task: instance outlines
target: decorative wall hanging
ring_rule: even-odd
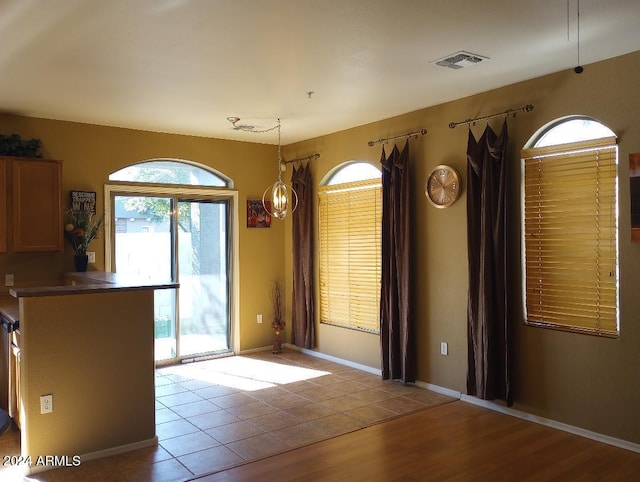
[[[247,200],[247,227],[252,228],[269,228],[271,224],[271,217],[262,200]],[[266,201],[267,205],[269,205],[271,201]]]
[[[71,191],[70,194],[71,211],[81,211],[96,214],[96,192],[82,191]]]

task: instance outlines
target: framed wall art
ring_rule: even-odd
[[[80,191],[71,191],[70,194],[71,210],[78,212],[80,211],[89,212],[96,215],[96,192]]]
[[[252,228],[269,228],[271,224],[271,216],[264,207],[262,200],[247,200],[247,227]],[[269,207],[270,201],[264,201]]]

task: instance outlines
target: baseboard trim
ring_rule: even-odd
[[[445,395],[458,399],[462,398],[461,392],[429,383],[422,382],[416,380],[415,385],[421,388]]]
[[[274,348],[271,346],[264,346],[266,347],[252,348],[254,349],[241,350],[237,352],[237,355],[240,355],[253,353],[266,351],[270,351]],[[283,344],[284,347],[287,344]]]
[[[438,393],[456,398],[462,401],[535,423],[543,425],[614,446],[635,452],[640,454],[640,445],[629,441],[609,436],[581,428],[514,409],[489,401],[476,398],[448,388],[416,380],[415,385],[421,388],[430,390]],[[287,347],[315,357],[325,359],[337,363],[355,368],[381,376],[381,370],[370,367],[312,350],[301,348],[294,345],[287,344]]]
[[[626,440],[616,438],[560,422],[550,419],[500,405],[500,404],[463,394],[460,399],[465,402],[489,409],[508,415],[563,431],[621,448],[635,452],[640,454],[640,445]]]
[[[119,454],[147,447],[158,445],[158,437],[154,436],[153,438],[119,446],[114,447],[107,449],[80,455],[80,461],[83,463],[92,460]],[[41,466],[33,466],[29,468],[28,475],[32,475],[37,473],[55,469],[61,467],[57,466],[39,465]],[[72,456],[68,456],[69,460],[72,461]]]
[[[381,370],[361,364],[329,355],[313,350],[308,349],[299,347],[295,345],[285,344],[289,348],[301,352],[305,354],[333,362],[363,371],[377,375],[381,375],[382,374]]]

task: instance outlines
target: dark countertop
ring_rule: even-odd
[[[10,295],[15,298],[28,297],[56,296],[87,293],[96,293],[109,292],[119,290],[132,290],[177,288],[180,284],[173,282],[156,282],[141,278],[100,271],[89,271],[81,273],[65,273],[64,278],[69,282],[78,283],[73,285],[14,288],[9,291]]]
[[[19,319],[19,307],[18,300],[10,296],[0,295],[0,314],[10,322],[13,324],[17,323]]]

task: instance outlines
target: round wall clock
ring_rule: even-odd
[[[430,173],[425,184],[425,193],[430,202],[437,208],[445,208],[454,204],[459,197],[461,192],[461,186],[460,177],[457,171],[452,167],[445,165],[439,165]]]

